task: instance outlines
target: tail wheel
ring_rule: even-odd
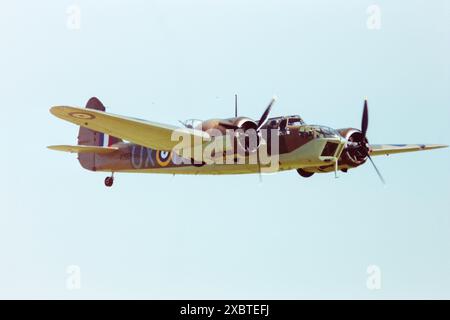
[[[297,170],[298,174],[301,176],[305,178],[308,178],[312,176],[313,175],[315,174],[312,172],[308,172],[300,168],[298,169]]]
[[[111,187],[113,185],[114,179],[113,177],[106,177],[104,181],[105,186],[107,187]]]

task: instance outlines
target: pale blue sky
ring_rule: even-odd
[[[223,117],[233,116],[233,94],[239,92],[240,114],[258,118],[273,94],[279,95],[272,115],[300,114],[306,121],[336,127],[359,126],[364,96],[369,98],[370,115],[369,138],[372,143],[449,143],[450,89],[450,6],[447,1],[237,1],[225,0],[181,1],[2,1],[0,5],[0,93],[3,181],[0,185],[0,298],[49,298],[450,298],[450,198],[449,149],[374,159],[388,182],[384,188],[369,164],[334,179],[333,174],[318,175],[304,180],[295,171],[265,176],[261,185],[257,176],[183,176],[118,174],[113,189],[103,187],[104,174],[85,171],[79,165],[75,156],[46,150],[45,145],[76,143],[77,127],[50,116],[49,107],[56,104],[84,105],[89,97],[97,95],[111,112],[177,125],[177,119]],[[373,292],[366,288],[366,267],[374,263],[382,269],[382,289]],[[81,267],[81,290],[66,290],[66,266],[77,265]],[[381,9],[381,30],[368,30],[366,8],[375,2]],[[68,30],[66,9],[74,4],[81,8],[81,30]]]

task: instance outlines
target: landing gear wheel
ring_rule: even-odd
[[[298,174],[301,176],[305,178],[308,178],[312,176],[313,175],[315,174],[312,172],[308,172],[300,168],[298,169],[297,170]]]
[[[104,183],[106,187],[110,187],[112,186],[114,181],[114,177],[110,176],[112,177],[106,177],[104,181]]]

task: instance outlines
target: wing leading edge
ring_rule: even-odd
[[[380,144],[378,145],[370,145],[370,150],[371,148],[370,154],[371,156],[386,155],[401,153],[421,151],[443,148],[449,147],[447,145],[435,144]]]

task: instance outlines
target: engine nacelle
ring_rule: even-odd
[[[258,125],[252,120],[248,118],[242,118],[236,118],[234,125],[239,128],[236,132],[235,138],[236,138],[238,150],[242,150],[245,154],[256,152],[260,144],[261,139],[257,131]]]
[[[245,131],[249,129],[252,129],[256,130],[258,126],[256,122],[249,118],[243,117],[237,117],[239,118],[235,118],[233,122],[232,121],[233,125]]]
[[[213,119],[204,121],[198,126],[195,128],[205,131],[213,129],[219,130],[223,134],[225,134],[227,129],[232,129],[236,130],[241,129],[245,131],[249,129],[254,129],[256,130],[258,126],[255,121],[249,118],[245,117],[236,117],[238,118],[224,119]]]
[[[257,131],[258,126],[256,122],[249,118],[245,117],[235,117],[237,118],[225,119],[213,119],[202,122],[201,126],[201,130],[206,131],[213,129],[218,130],[224,135],[228,133],[228,130],[234,130],[234,134],[232,138],[234,142],[234,150],[239,150],[239,152],[246,154],[255,152],[258,148],[261,140],[260,135]]]
[[[368,142],[367,138],[365,138],[360,130],[352,128],[346,128],[344,129],[338,129],[338,131],[348,142],[348,144],[343,151],[339,159],[339,164],[348,166],[350,168],[358,167],[366,162],[368,158],[367,153],[361,152],[360,148],[353,147],[349,145],[353,143],[366,145]]]

